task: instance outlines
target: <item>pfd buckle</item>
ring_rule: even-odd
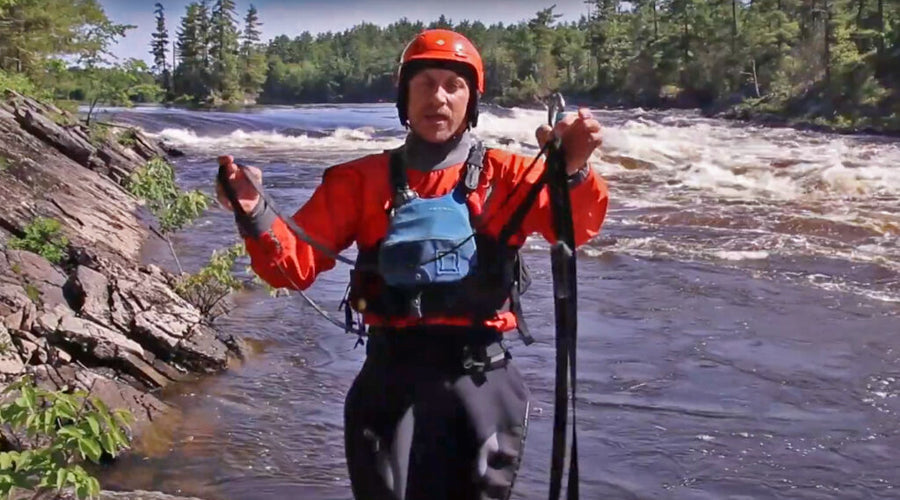
[[[485,364],[483,361],[478,360],[475,354],[474,354],[469,346],[463,346],[463,358],[462,365],[465,371],[470,374],[484,372]]]
[[[481,373],[505,366],[510,358],[508,351],[498,342],[482,347],[480,347],[474,351],[470,346],[463,347],[463,358],[462,365],[466,372],[470,373]]]
[[[480,181],[481,171],[480,166],[469,166],[466,172],[464,182],[465,187],[470,191],[473,191],[477,189]]]
[[[410,307],[410,312],[412,316],[419,320],[423,318],[422,306],[421,301],[421,293],[417,293],[413,298],[411,298],[409,303]]]

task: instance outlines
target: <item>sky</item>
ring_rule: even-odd
[[[293,37],[307,31],[312,33],[341,31],[364,21],[384,26],[405,16],[412,22],[419,20],[427,23],[436,19],[442,14],[454,22],[465,20],[479,20],[486,24],[501,22],[508,24],[532,18],[537,11],[556,4],[555,12],[562,15],[560,21],[576,21],[589,11],[583,0],[325,0],[236,0],[238,17],[243,18],[252,2],[258,8],[264,42],[281,34]],[[123,60],[134,57],[150,62],[149,46],[152,32],[155,28],[154,9],[155,0],[100,0],[109,18],[116,23],[136,25],[112,49],[113,54]],[[189,0],[161,0],[166,16],[170,37],[174,37]]]

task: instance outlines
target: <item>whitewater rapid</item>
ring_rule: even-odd
[[[693,112],[658,112],[637,109],[620,111],[594,111],[603,126],[604,142],[591,164],[610,183],[611,201],[609,220],[627,230],[612,240],[603,240],[585,249],[587,256],[611,252],[639,256],[722,262],[726,266],[751,261],[754,273],[806,280],[810,285],[848,290],[881,300],[900,301],[900,251],[897,246],[900,231],[900,142],[886,138],[827,134],[704,118]],[[342,107],[282,108],[243,115],[192,114],[184,127],[144,120],[152,136],[174,147],[209,156],[230,152],[326,166],[400,145],[405,131],[396,123],[391,106],[354,109],[365,124],[352,127],[351,120],[334,118]],[[506,148],[527,155],[537,154],[534,132],[547,116],[542,110],[492,108],[482,113],[476,132],[489,146]],[[847,272],[809,273],[784,264],[785,260],[799,259],[832,259],[855,265],[874,266],[892,275],[873,283]],[[761,269],[760,262],[774,263],[767,269]],[[144,113],[150,118],[159,110]]]

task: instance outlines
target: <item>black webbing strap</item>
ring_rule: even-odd
[[[567,402],[569,398],[569,384],[571,384],[572,424],[572,440],[570,452],[567,500],[577,500],[579,496],[579,476],[576,423],[576,356],[577,334],[577,290],[574,228],[565,159],[562,149],[557,144],[549,150],[547,168],[545,172],[556,239],[551,249],[551,257],[556,325],[556,372],[553,439],[551,459],[550,500],[558,500],[560,496],[564,463],[567,419]]]

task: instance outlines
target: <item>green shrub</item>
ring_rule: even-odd
[[[68,239],[63,235],[59,234],[61,225],[57,220],[50,218],[38,217],[24,228],[24,237],[14,237],[10,239],[10,248],[15,249],[26,250],[40,255],[52,263],[57,264],[63,260],[67,254]]]
[[[128,186],[129,191],[136,196],[146,201],[149,209],[159,219],[162,232],[167,233],[179,230],[202,214],[209,204],[208,197],[199,191],[181,192],[176,185],[174,169],[171,164],[160,158],[154,158],[142,168],[135,171],[130,180]]]
[[[136,143],[136,132],[133,128],[129,128],[117,136],[117,141],[120,145],[128,147],[134,146]]]
[[[166,239],[179,270],[184,273],[168,234],[181,229],[201,215],[208,206],[209,201],[206,195],[199,191],[181,192],[175,182],[174,166],[160,158],[154,158],[143,167],[134,172],[128,182],[128,189],[134,195],[146,201],[148,208],[158,219],[162,235]]]
[[[41,90],[28,78],[24,74],[10,73],[0,70],[0,90],[5,94],[6,90],[11,90],[23,95],[44,99],[48,99],[53,96],[45,90]]]
[[[198,308],[201,313],[213,319],[218,316],[227,312],[221,306],[221,301],[232,292],[242,288],[242,282],[231,273],[237,259],[246,254],[243,243],[238,243],[224,250],[214,251],[207,265],[194,274],[183,274],[175,286],[176,293]]]
[[[79,499],[98,496],[100,489],[99,481],[78,464],[86,459],[98,464],[104,452],[114,457],[131,446],[128,434],[133,417],[129,411],[121,409],[110,411],[102,401],[84,391],[75,391],[70,394],[60,391],[49,391],[36,387],[29,377],[24,377],[3,390],[9,400],[0,407],[0,423],[8,426],[17,441],[25,436],[40,444],[28,450],[0,452],[0,494],[10,497],[15,489],[37,492],[57,491],[72,488]]]
[[[92,143],[96,146],[99,146],[109,141],[111,137],[111,127],[93,121],[88,127],[88,134]]]

